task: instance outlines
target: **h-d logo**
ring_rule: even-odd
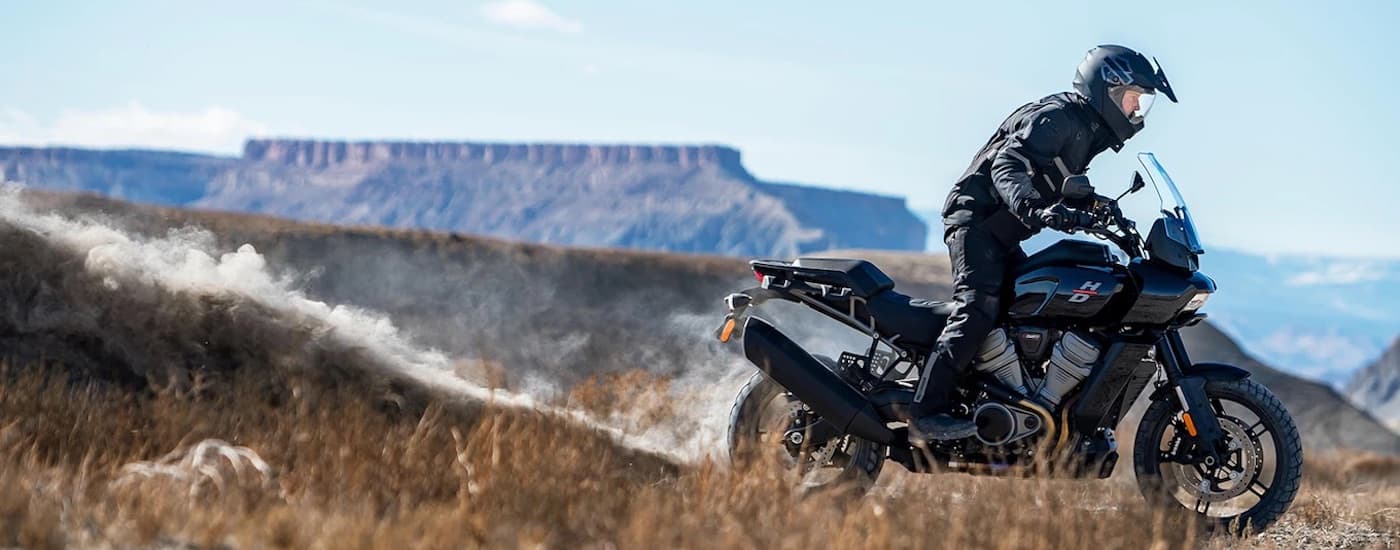
[[[1098,295],[1098,290],[1103,284],[1097,281],[1087,281],[1078,288],[1072,291],[1072,295],[1067,299],[1071,303],[1082,303],[1088,301],[1090,297]]]

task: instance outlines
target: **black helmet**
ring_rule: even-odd
[[[1078,68],[1073,83],[1075,91],[1084,98],[1090,106],[1100,114],[1119,141],[1119,146],[1143,128],[1145,116],[1150,108],[1156,92],[1161,92],[1175,104],[1177,99],[1163,71],[1156,62],[1129,48],[1116,45],[1101,45],[1090,50]],[[1142,106],[1131,115],[1122,110],[1121,104],[1123,93],[1133,89],[1142,94]]]

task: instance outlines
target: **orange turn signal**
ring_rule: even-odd
[[[1183,413],[1183,420],[1185,424],[1188,434],[1193,437],[1197,436],[1197,431],[1193,421],[1189,413]]]
[[[719,338],[722,343],[727,343],[730,339],[735,328],[736,323],[734,319],[731,318],[726,320],[721,332]]]

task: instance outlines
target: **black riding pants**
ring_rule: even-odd
[[[944,239],[949,252],[954,287],[953,310],[939,338],[926,368],[922,371],[914,402],[925,409],[945,406],[952,381],[968,367],[983,341],[995,326],[1001,307],[1000,301],[1009,268],[1026,258],[1018,242],[1006,243],[994,236],[988,228],[974,225],[949,227]]]

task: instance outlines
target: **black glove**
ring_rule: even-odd
[[[1048,228],[1059,231],[1068,232],[1081,228],[1093,226],[1096,219],[1089,213],[1070,208],[1062,204],[1056,204],[1040,210],[1039,217],[1042,223]]]
[[[1111,202],[1107,202],[1105,209],[1108,219],[1113,220],[1117,225],[1126,229],[1134,227],[1134,223],[1130,220],[1125,218],[1119,206],[1115,200]]]

